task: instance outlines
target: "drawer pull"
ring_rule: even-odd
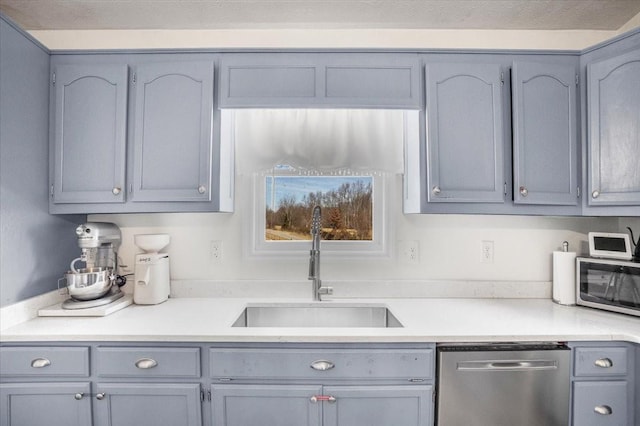
[[[48,366],[52,363],[49,359],[45,358],[37,358],[31,361],[31,367],[36,368],[43,368]]]
[[[84,394],[82,393],[76,393],[74,396],[75,399],[77,400],[81,400],[83,398]]]
[[[611,407],[607,405],[599,405],[594,407],[594,412],[599,414],[602,415],[611,415],[612,413],[613,412]]]
[[[310,365],[311,368],[317,371],[325,371],[333,369],[336,365],[330,361],[324,360],[318,360],[313,362]]]
[[[601,358],[596,360],[595,359],[594,365],[601,368],[611,368],[613,365],[613,363],[611,359],[607,358]]]
[[[313,403],[319,402],[326,401],[330,403],[335,403],[337,399],[333,396],[325,395],[315,395],[310,398],[310,401]]]
[[[155,367],[159,364],[156,360],[149,358],[141,358],[135,362],[135,366],[140,369],[150,369]]]
[[[101,393],[96,394],[96,399],[101,400],[103,400],[104,399],[106,394],[103,392]]]

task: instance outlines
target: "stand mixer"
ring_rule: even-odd
[[[124,294],[119,287],[124,284],[125,280],[117,275],[118,267],[117,252],[121,242],[121,231],[114,223],[98,222],[88,222],[78,226],[76,230],[77,242],[82,254],[71,262],[70,269],[61,280],[65,280],[70,298],[62,304],[62,309],[82,309],[104,305],[121,298]],[[75,266],[79,262],[85,262],[85,268],[79,268]]]

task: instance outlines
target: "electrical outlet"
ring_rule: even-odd
[[[221,261],[222,257],[222,241],[216,240],[212,240],[210,243],[210,260],[213,262],[217,262]]]
[[[489,264],[494,262],[494,241],[486,240],[481,241],[481,263],[487,263]]]
[[[399,249],[401,257],[402,262],[408,264],[420,264],[419,249],[419,241],[414,240],[412,241],[401,241],[399,245]]]

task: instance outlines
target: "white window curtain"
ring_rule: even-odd
[[[236,173],[247,174],[271,170],[277,165],[284,164],[321,174],[333,174],[340,171],[402,174],[404,169],[404,110],[305,109],[248,109],[234,111],[234,138],[236,154]]]

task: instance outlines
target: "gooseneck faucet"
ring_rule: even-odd
[[[312,247],[310,251],[309,268],[309,275],[308,279],[313,281],[312,289],[313,293],[313,300],[317,301],[321,301],[321,295],[329,295],[333,293],[333,287],[323,287],[320,277],[320,252],[321,230],[321,206],[315,206],[313,210],[311,227]]]

